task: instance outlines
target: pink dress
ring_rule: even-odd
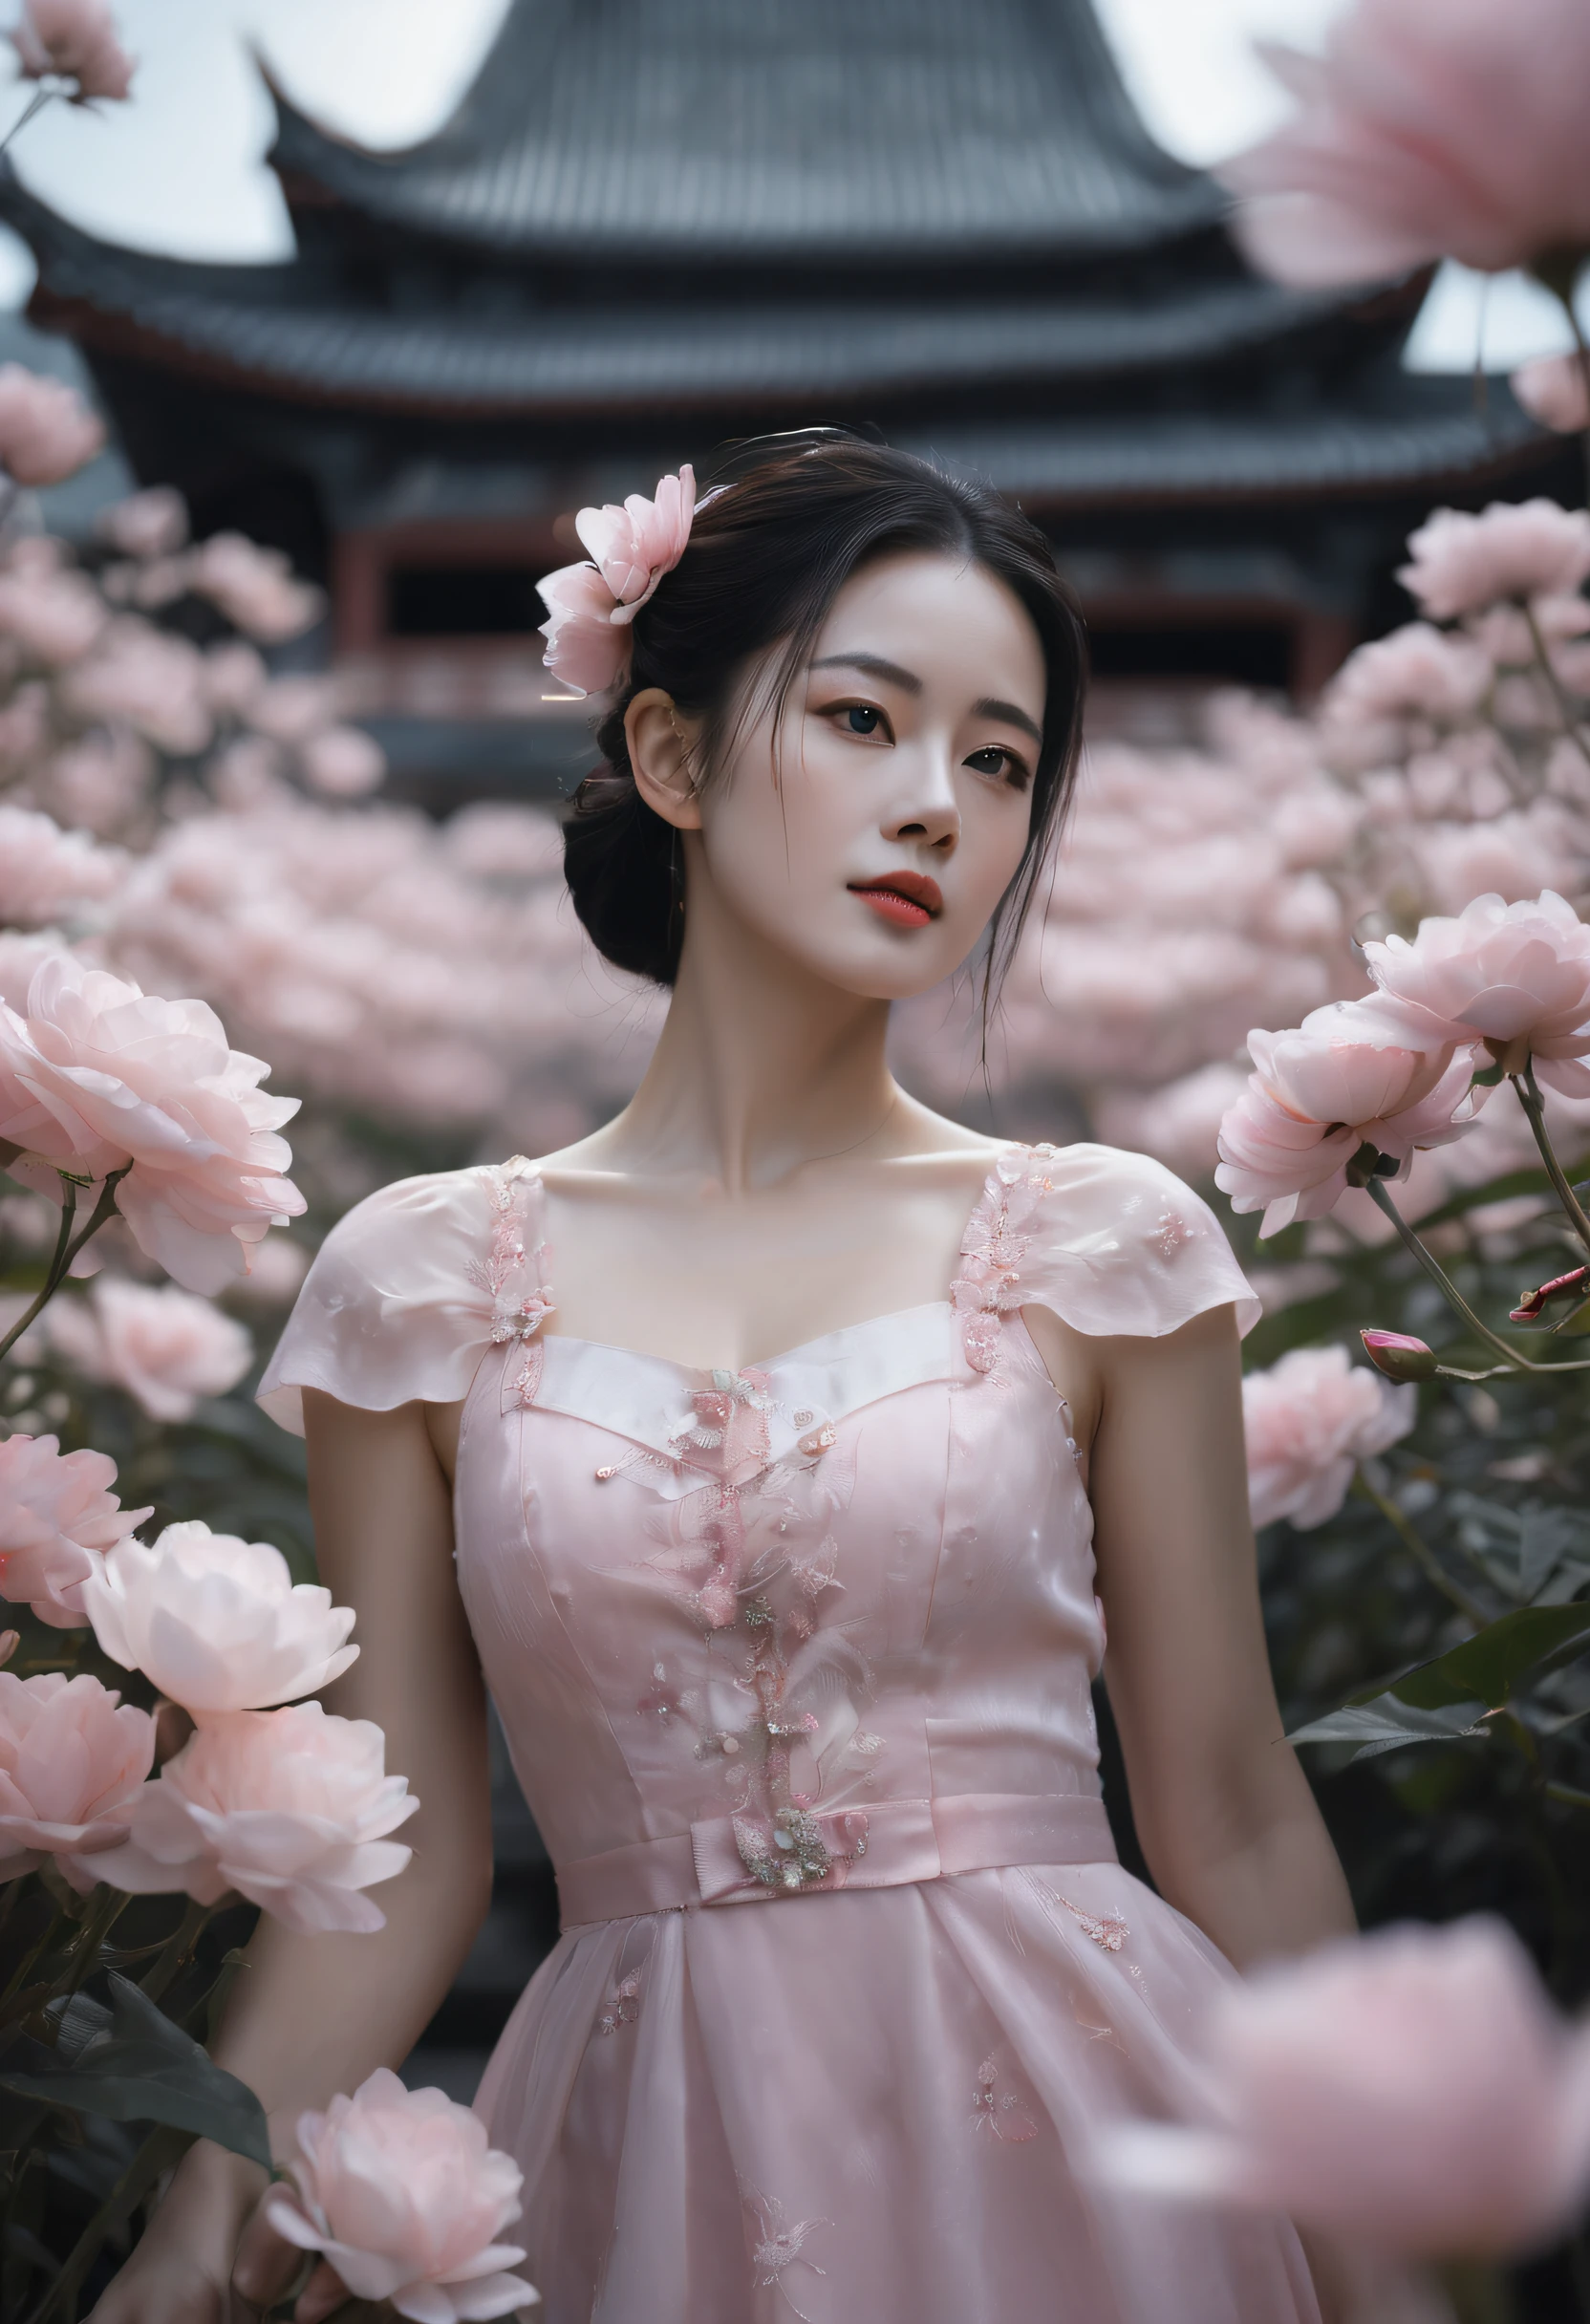
[[[1307,2270],[1290,2225],[1144,2203],[1089,2183],[1090,2134],[1122,2109],[1164,2113],[1189,2084],[1189,2030],[1230,1969],[1201,1933],[1117,1865],[1101,1799],[1089,1688],[1104,1652],[1086,1500],[1062,1403],[1020,1315],[1036,1303],[1089,1334],[1163,1334],[1214,1304],[1257,1307],[1206,1206],[1155,1163],[1089,1145],[1002,1153],[973,1214],[949,1298],[842,1329],[741,1373],[710,1372],[541,1330],[556,1301],[536,1169],[526,1162],[405,1180],[361,1203],[326,1240],[261,1391],[290,1427],[305,1384],[366,1409],[464,1398],[455,1504],[459,1583],[523,1788],[557,1867],[564,1934],[517,2006],[485,2075],[477,2109],[526,2173],[523,2240],[551,2324],[1319,2324]]]

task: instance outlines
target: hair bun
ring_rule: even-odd
[[[673,983],[683,928],[675,847],[677,833],[641,798],[629,764],[619,718],[616,754],[581,782],[564,828],[564,870],[576,915],[599,952],[615,966],[665,985]],[[611,742],[604,724],[603,742]]]

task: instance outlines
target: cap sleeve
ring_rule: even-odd
[[[983,1310],[1038,1303],[1089,1336],[1165,1336],[1209,1308],[1234,1303],[1243,1334],[1259,1319],[1261,1308],[1209,1205],[1159,1163],[1138,1153],[1089,1144],[1061,1149],[1021,1149],[1000,1159],[969,1232],[963,1267],[975,1279],[968,1288]],[[972,1304],[957,1282],[957,1306]]]
[[[315,1257],[259,1388],[258,1401],[284,1429],[303,1434],[302,1388],[314,1388],[355,1407],[386,1411],[413,1400],[450,1402],[463,1397],[491,1338],[494,1308],[483,1260],[491,1245],[493,1216],[486,1172],[470,1170],[411,1177],[384,1188],[355,1206],[333,1228]]]

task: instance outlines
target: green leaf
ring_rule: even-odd
[[[1475,1701],[1493,1709],[1506,1701],[1524,1679],[1567,1655],[1571,1649],[1590,1646],[1590,1604],[1578,1602],[1560,1606],[1527,1606],[1509,1612],[1448,1652],[1402,1675],[1386,1693],[1404,1705],[1425,1711]]]
[[[1363,1704],[1349,1705],[1294,1732],[1288,1739],[1294,1742],[1350,1742],[1359,1746],[1353,1755],[1355,1761],[1413,1743],[1450,1740],[1483,1732],[1477,1721],[1484,1716],[1486,1705],[1472,1699],[1436,1709],[1424,1709],[1404,1703],[1393,1692],[1384,1692]]]
[[[109,2020],[68,2058],[55,2057],[48,2068],[29,2073],[0,2073],[0,2090],[120,2121],[149,2121],[205,2138],[269,2169],[271,2164],[266,2118],[257,2097],[240,2080],[223,2070],[130,1981],[113,1971],[108,1979],[112,2001]]]

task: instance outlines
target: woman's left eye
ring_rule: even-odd
[[[1002,777],[1018,787],[1023,787],[1030,779],[1030,771],[1016,753],[1002,746],[988,746],[970,755],[964,764],[975,771],[995,777]]]
[[[859,736],[870,736],[878,732],[883,725],[883,713],[873,705],[852,704],[846,707],[842,714],[845,722],[849,731]]]

